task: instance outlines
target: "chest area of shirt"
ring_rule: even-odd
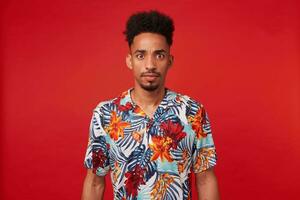
[[[110,143],[113,144],[115,153],[124,155],[125,157],[129,157],[133,154],[141,154],[143,153],[151,156],[152,161],[156,160],[175,161],[174,156],[180,160],[191,152],[193,139],[190,133],[185,113],[181,112],[174,112],[174,110],[163,110],[156,112],[156,116],[154,118],[150,118],[141,111],[133,111],[129,112],[118,112],[112,113],[111,120],[107,124],[105,129],[109,137]]]

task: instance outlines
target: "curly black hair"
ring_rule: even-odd
[[[126,30],[123,32],[130,47],[133,42],[134,37],[141,33],[149,32],[152,33],[156,33],[162,35],[166,38],[167,43],[171,46],[173,41],[172,37],[173,37],[174,26],[173,21],[170,17],[158,11],[154,10],[149,10],[151,11],[146,11],[138,12],[130,16],[127,21],[126,26]]]

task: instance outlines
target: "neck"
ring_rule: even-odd
[[[154,107],[158,106],[164,97],[165,93],[165,88],[163,87],[161,87],[153,91],[148,91],[143,89],[139,87],[134,87],[134,88],[131,93],[131,97],[132,99],[135,103],[143,108],[148,107]]]

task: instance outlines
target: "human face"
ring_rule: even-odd
[[[130,51],[126,58],[127,67],[132,70],[135,80],[135,87],[139,87],[145,90],[150,91],[154,91],[158,89],[164,88],[165,79],[169,68],[173,62],[173,57],[170,53],[170,47],[167,42],[165,37],[159,34],[153,33],[142,33],[136,36],[135,35],[133,42],[130,47]]]

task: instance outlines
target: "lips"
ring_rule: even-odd
[[[149,73],[148,72],[144,73],[140,76],[143,77],[146,81],[151,82],[155,81],[160,75],[159,73],[151,73],[153,72]]]
[[[161,76],[157,73],[144,73],[140,76],[145,77],[158,77]]]

